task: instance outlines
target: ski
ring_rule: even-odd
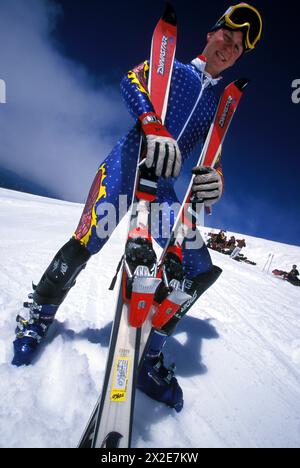
[[[141,335],[141,328],[152,306],[155,291],[161,280],[157,276],[157,259],[153,254],[151,233],[149,223],[150,203],[156,199],[157,180],[152,171],[142,166],[143,142],[141,137],[140,151],[130,218],[130,224],[126,246],[122,264],[121,282],[110,344],[102,392],[79,444],[78,448],[128,448],[131,444],[131,439],[135,394]],[[154,109],[164,122],[166,113],[172,72],[176,48],[177,23],[175,11],[171,5],[167,4],[166,8],[154,31],[152,39],[148,89]],[[137,216],[133,216],[133,208],[137,203]]]
[[[158,275],[162,280],[157,291],[154,304],[152,308],[152,317],[149,315],[147,326],[143,327],[140,348],[140,364],[143,362],[144,354],[147,348],[147,344],[151,336],[151,330],[161,328],[180,310],[181,306],[188,302],[192,297],[185,291],[185,280],[183,275],[182,262],[182,253],[188,233],[196,231],[201,209],[203,205],[193,198],[192,189],[194,175],[193,175],[170,235],[169,240],[161,255],[158,268]],[[197,166],[205,166],[214,167],[220,158],[223,143],[234,115],[236,111],[244,90],[250,81],[243,78],[231,83],[226,87],[220,99],[217,110],[198,161]]]

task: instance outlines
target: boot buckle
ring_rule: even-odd
[[[23,336],[21,337],[28,337],[33,339],[37,341],[37,343],[40,343],[42,339],[42,338],[37,332],[30,330],[25,330],[27,331],[23,332]]]
[[[16,318],[17,325],[16,332],[17,337],[18,335],[18,334],[22,333],[25,327],[27,326],[28,322],[26,319],[19,315]]]
[[[171,384],[173,378],[174,378],[176,367],[176,366],[173,362],[173,365],[172,363],[168,369],[167,368],[168,372],[168,373],[164,380],[167,384]]]

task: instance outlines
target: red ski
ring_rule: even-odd
[[[130,303],[129,318],[130,326],[138,328],[142,327],[151,309],[154,299],[154,295],[161,280],[157,276],[157,259],[151,257],[152,250],[152,240],[149,225],[150,204],[156,200],[156,194],[158,178],[153,174],[153,170],[142,167],[139,171],[135,193],[135,197],[138,202],[136,227],[129,233],[125,256],[125,267],[123,275],[123,300]],[[148,86],[151,101],[156,113],[160,116],[163,124],[166,116],[168,100],[177,40],[177,26],[175,13],[172,7],[168,5],[164,15],[157,25],[153,35],[151,50],[151,59]],[[136,260],[132,261],[132,256],[128,247],[131,240],[139,240],[141,253],[138,259],[133,252]],[[147,259],[148,250],[151,258]]]
[[[137,166],[137,173],[132,201],[138,203],[136,219],[131,208],[130,225],[124,258],[122,262],[122,281],[119,292],[102,392],[79,444],[79,448],[130,448],[133,420],[136,383],[139,356],[141,332],[141,326],[152,304],[155,289],[160,281],[157,277],[157,260],[152,247],[151,231],[148,224],[150,201],[156,199],[156,182],[151,172]],[[168,4],[153,34],[150,64],[149,91],[154,108],[164,122],[166,111],[176,45],[176,15],[173,7]],[[142,141],[141,139],[140,156],[142,155]]]
[[[182,305],[191,298],[184,291],[184,282],[168,278],[164,274],[164,266],[169,256],[173,256],[173,261],[182,262],[182,253],[183,245],[190,230],[195,231],[197,227],[197,223],[199,219],[199,209],[197,213],[196,204],[197,201],[193,199],[192,189],[193,181],[192,177],[181,209],[175,222],[169,241],[162,254],[160,263],[158,276],[163,278],[165,284],[160,288],[165,290],[166,297],[158,306],[152,320],[153,327],[159,328],[166,324],[179,310]],[[228,85],[225,89],[219,103],[214,120],[211,125],[206,141],[198,161],[197,166],[207,166],[214,167],[220,156],[223,142],[244,90],[248,83],[247,79],[240,79]]]

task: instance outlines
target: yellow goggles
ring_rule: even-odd
[[[227,27],[232,30],[241,30],[246,33],[244,36],[244,45],[246,50],[250,50],[254,49],[257,43],[261,37],[263,24],[261,15],[257,9],[245,3],[241,3],[230,7],[220,19],[217,23],[215,27]]]

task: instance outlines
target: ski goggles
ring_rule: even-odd
[[[257,9],[245,3],[241,3],[235,6],[231,6],[219,20],[213,29],[219,29],[223,27],[232,30],[242,30],[244,33],[244,46],[246,51],[249,51],[255,48],[256,44],[260,40],[262,32],[262,17]]]

